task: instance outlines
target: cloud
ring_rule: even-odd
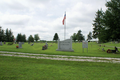
[[[24,25],[28,23],[30,19],[30,16],[26,15],[16,15],[6,14],[1,17],[4,25],[14,25],[19,26],[20,25]]]
[[[103,0],[2,0],[4,1],[0,1],[0,25],[1,25],[3,29],[10,28],[13,32],[14,36],[16,37],[18,33],[21,33],[26,35],[26,37],[29,37],[29,35],[39,34],[40,38],[43,40],[52,40],[55,33],[58,33],[60,40],[63,40],[64,38],[64,25],[62,25],[62,21],[64,16],[64,12],[66,11],[66,38],[70,38],[71,35],[73,35],[73,33],[77,33],[79,29],[80,30],[81,30],[83,35],[86,37],[89,32],[92,31],[92,24],[97,10],[103,8],[101,9],[106,10],[105,3],[107,1]]]

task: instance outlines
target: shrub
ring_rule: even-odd
[[[8,42],[8,45],[13,45],[13,42]]]

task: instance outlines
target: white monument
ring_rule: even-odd
[[[58,49],[55,51],[74,51],[72,48],[72,38],[71,38],[69,39],[68,39],[61,41],[58,39]]]

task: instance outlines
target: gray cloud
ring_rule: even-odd
[[[58,33],[60,40],[63,40],[64,38],[64,25],[62,25],[62,21],[64,16],[64,12],[66,11],[66,37],[69,38],[73,33],[77,33],[78,30],[81,30],[83,35],[86,37],[89,32],[92,31],[92,24],[97,10],[101,8],[104,10],[106,9],[105,4],[106,1],[104,0],[8,0],[2,0],[4,1],[0,1],[0,20],[1,24],[0,24],[4,29],[7,28],[11,28],[15,36],[19,33],[21,33],[26,34],[27,38],[29,35],[39,34],[40,38],[43,40],[52,40],[55,33]]]

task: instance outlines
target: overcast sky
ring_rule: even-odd
[[[63,21],[65,10],[66,12],[66,39],[70,38],[71,35],[73,35],[73,33],[77,33],[79,29],[80,31],[81,29],[83,36],[84,34],[85,38],[87,37],[88,33],[93,31],[93,27],[92,24],[97,10],[102,8],[103,11],[107,10],[105,6],[106,0],[0,0],[0,25],[2,28],[2,29],[6,30],[7,28],[12,30],[14,37],[16,37],[18,33],[20,33],[25,34],[27,38],[31,35],[34,37],[35,34],[39,34],[40,39],[43,40],[53,40],[53,37],[55,33],[58,33],[60,40],[63,40],[64,38],[64,26],[62,23],[62,19]]]

